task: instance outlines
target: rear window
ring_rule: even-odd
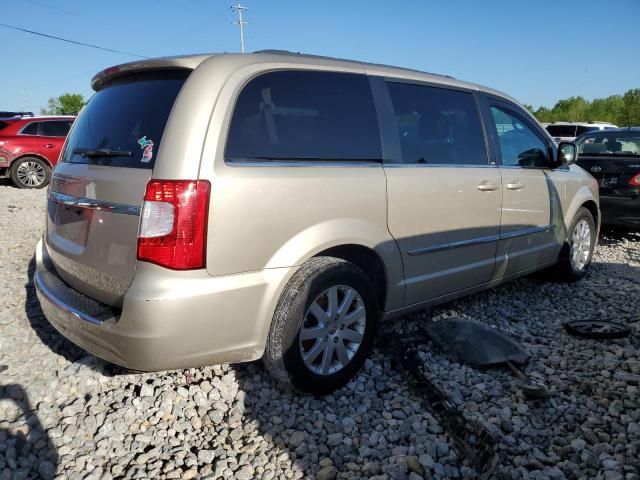
[[[107,165],[117,167],[152,169],[168,117],[178,94],[188,75],[189,71],[166,71],[162,72],[150,72],[132,75],[110,82],[93,96],[77,118],[61,157],[62,161],[71,163]],[[103,149],[116,153],[111,155],[86,154]]]
[[[578,152],[580,154],[591,156],[631,156],[636,157],[640,156],[640,132],[636,131],[618,132],[605,131],[584,134],[577,142]]]
[[[233,114],[225,153],[228,160],[237,161],[256,159],[279,160],[376,160],[381,158],[380,140],[376,115],[368,79],[364,75],[344,73],[308,71],[279,71],[264,74],[250,81],[240,94]]]
[[[577,134],[578,136],[584,133],[595,131],[599,131],[600,129],[599,127],[595,126],[578,126],[577,129]]]
[[[576,126],[572,125],[550,125],[546,128],[552,137],[576,137]]]

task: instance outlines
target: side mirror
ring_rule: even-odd
[[[569,165],[575,163],[577,156],[577,148],[575,143],[569,142],[560,142],[557,149],[557,157],[556,161],[557,165]]]

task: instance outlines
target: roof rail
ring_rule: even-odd
[[[18,117],[27,116],[33,117],[35,116],[33,112],[19,111],[0,111],[0,118]]]
[[[288,56],[299,56],[307,58],[351,62],[357,63],[363,65],[367,65],[379,67],[392,68],[408,71],[424,74],[432,75],[451,79],[455,79],[452,76],[408,68],[391,65],[360,61],[358,60],[348,59],[303,53],[301,52],[295,52],[279,49],[266,49],[262,50],[254,51],[255,54],[268,54]]]

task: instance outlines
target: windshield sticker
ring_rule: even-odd
[[[153,148],[154,144],[152,140],[147,140],[146,135],[139,139],[138,138],[138,143],[143,151],[141,162],[146,163],[150,162],[153,156]]]

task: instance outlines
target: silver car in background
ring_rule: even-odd
[[[591,122],[555,122],[543,125],[556,142],[573,142],[579,136],[588,132],[593,132],[616,128],[618,127],[613,124],[605,122],[589,121]]]

